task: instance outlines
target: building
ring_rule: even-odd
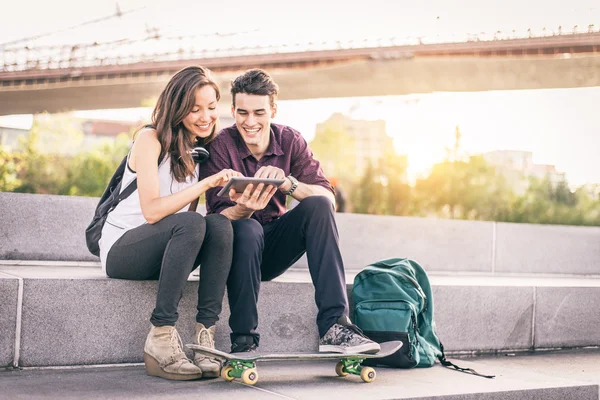
[[[554,185],[561,181],[565,180],[565,173],[557,171],[555,165],[543,164],[533,164],[533,153],[528,151],[510,150],[497,150],[482,154],[487,163],[494,166],[501,173],[505,176],[510,186],[514,189],[516,193],[521,194],[525,192],[529,185],[529,178],[534,177],[538,179],[544,179],[548,178]]]
[[[18,149],[19,145],[19,138],[24,137],[28,134],[29,130],[11,127],[0,126],[0,144],[7,152],[12,152]]]
[[[344,132],[348,137],[352,138],[355,144],[354,161],[353,163],[354,169],[353,173],[359,177],[363,175],[369,163],[373,166],[378,166],[382,156],[391,149],[393,149],[393,139],[386,132],[386,124],[384,120],[356,120],[344,115],[341,113],[334,113],[324,122],[317,124],[315,138],[316,138],[328,131],[332,131]],[[335,165],[328,165],[325,163],[324,167],[329,175],[334,176],[339,175],[340,171],[335,171]]]

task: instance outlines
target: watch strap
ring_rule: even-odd
[[[291,188],[286,193],[285,191],[285,195],[290,196],[296,189],[298,185],[298,182],[296,178],[295,178],[291,175],[287,176],[287,178],[288,179],[289,179],[292,184]]]

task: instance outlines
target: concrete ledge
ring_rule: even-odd
[[[500,286],[495,287],[475,286],[434,286],[433,290],[435,310],[434,316],[440,339],[447,350],[452,351],[467,351],[471,350],[485,352],[511,349],[516,350],[533,349],[532,334],[534,287],[524,287]]]
[[[24,293],[20,366],[44,366],[140,362],[145,338],[150,327],[149,318],[154,305],[157,285],[155,281],[136,282],[105,278],[97,268],[63,268],[60,272],[61,278],[49,278],[29,267],[19,267],[19,272],[24,278]],[[277,351],[300,351],[304,349],[317,347],[316,310],[312,285],[307,283],[267,283],[262,286],[259,307],[262,336],[261,346]],[[195,316],[197,283],[190,281],[187,285],[181,302],[178,327],[184,343],[191,343]],[[224,308],[218,325],[217,346],[224,349],[229,349],[228,306],[224,300]],[[286,301],[281,301],[282,296],[286,296]]]
[[[493,222],[450,220],[352,214],[337,214],[336,218],[339,232],[341,249],[346,268],[350,270],[361,270],[365,266],[378,260],[395,257],[407,257],[417,260],[428,270],[445,271],[491,272],[493,237]]]
[[[14,360],[15,342],[16,323],[17,315],[17,306],[19,279],[8,276],[0,272],[0,367],[12,366]]]
[[[20,365],[25,366],[75,365],[140,362],[144,340],[150,326],[148,321],[155,302],[156,281],[139,282],[110,279],[103,276],[99,268],[79,267],[62,267],[0,266],[0,272],[21,276],[24,281]],[[597,333],[598,317],[591,317],[595,309],[591,306],[600,300],[600,279],[581,279],[562,287],[559,279],[531,279],[432,275],[436,311],[435,318],[440,338],[448,351],[493,353],[500,351],[513,351],[552,347],[599,346],[600,338]],[[259,302],[261,348],[273,351],[308,351],[316,349],[318,337],[315,322],[317,311],[314,301],[314,290],[305,273],[303,282],[278,281],[263,283]],[[188,281],[181,304],[178,327],[184,342],[190,342],[195,314],[197,282]],[[223,312],[217,326],[217,348],[229,349],[228,307],[225,299]],[[9,285],[12,290],[0,292],[8,299],[1,304],[16,304],[13,280],[0,280],[0,285]],[[0,326],[3,337],[14,337],[14,322]],[[576,299],[588,298],[586,304],[578,303],[587,311],[576,313]],[[293,278],[296,273],[290,272],[283,277]],[[557,313],[552,319],[547,316],[550,312]],[[10,353],[1,355],[9,360]]]
[[[566,288],[549,288],[545,287],[536,289],[535,343],[536,347],[573,347],[596,346],[600,345],[600,313],[598,307],[600,303],[600,289],[588,287]]]
[[[483,273],[552,273],[590,275],[600,275],[600,227],[552,226],[487,222],[350,214],[336,214],[342,254],[347,270],[358,270],[375,261],[391,257],[407,257],[417,260],[429,271]],[[85,229],[91,220],[98,198],[0,193],[0,238],[0,260],[98,261],[86,248],[84,236]],[[302,257],[294,267],[306,268],[306,258]],[[206,213],[201,206],[199,212]]]
[[[495,272],[538,273],[578,274],[593,275],[600,274],[600,227],[590,227],[518,224],[498,223],[496,235],[496,255]]]
[[[60,196],[48,195],[36,195],[13,193],[0,193],[0,238],[0,259],[45,260],[99,260],[88,252],[85,242],[85,230],[92,218],[98,199],[94,198]]]

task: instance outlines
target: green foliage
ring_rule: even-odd
[[[455,142],[453,147],[447,150],[446,160],[434,165],[427,176],[418,180],[412,188],[406,181],[407,157],[396,154],[391,148],[375,165],[370,162],[360,178],[343,182],[350,196],[352,212],[382,215],[401,215],[545,224],[591,225],[600,226],[600,185],[588,185],[572,191],[566,181],[552,182],[548,179],[530,179],[529,184],[517,193],[508,182],[506,177],[486,162],[483,156],[467,156],[461,152],[459,127],[455,131]],[[354,161],[356,153],[351,153],[352,145],[343,131],[328,128],[322,135],[330,137],[315,137],[315,142],[311,142],[311,147],[316,147],[315,153],[324,166],[334,164],[348,176],[356,176]]]
[[[20,185],[20,181],[17,177],[17,163],[15,159],[14,155],[5,150],[3,146],[0,145],[0,192],[8,192],[12,191]]]
[[[29,135],[25,138],[20,138],[20,151],[14,156],[17,160],[17,176],[20,183],[14,190],[15,192],[28,193],[58,194],[60,188],[64,183],[64,173],[66,165],[66,160],[61,156],[45,154],[40,151],[40,133],[33,128]]]
[[[316,159],[320,160],[323,168],[327,175],[331,177],[335,176],[339,181],[347,184],[354,183],[359,179],[354,172],[356,159],[357,149],[356,141],[353,137],[349,136],[339,126],[329,125],[321,132],[317,133],[310,145]]]
[[[77,155],[71,160],[70,165],[66,172],[66,179],[60,194],[84,196],[101,196],[109,180],[128,150],[129,144],[128,134],[121,134],[117,139],[115,143],[106,143],[87,153],[81,153]]]
[[[566,180],[553,182],[549,179],[530,179],[529,184],[516,194],[503,175],[487,164],[482,156],[466,156],[461,153],[459,128],[455,133],[456,141],[445,160],[433,166],[429,174],[411,186],[407,183],[406,171],[408,164],[406,156],[396,154],[390,147],[376,163],[369,162],[362,174],[356,170],[356,142],[337,126],[328,126],[311,143],[311,148],[329,176],[334,176],[349,196],[351,212],[372,214],[418,216],[544,224],[590,225],[600,226],[600,185],[585,185],[572,192]],[[75,152],[81,143],[82,135],[67,118],[55,121],[43,119],[34,125],[29,135],[21,140],[19,149],[11,153],[0,146],[0,191],[87,196],[100,196],[114,171],[128,150],[130,134],[122,134],[114,141],[107,141],[86,152]]]
[[[0,190],[27,193],[91,196],[100,196],[119,163],[127,152],[129,147],[129,141],[128,134],[121,134],[116,141],[102,143],[90,151],[73,155],[41,152],[41,131],[34,126],[27,137],[20,138],[20,146],[18,152],[10,153],[0,147]]]
[[[508,206],[513,196],[503,177],[496,172],[495,168],[488,166],[482,156],[474,156],[465,161],[445,161],[434,166],[429,176],[416,182],[415,188],[421,199],[421,209],[449,218],[496,220],[510,212]]]

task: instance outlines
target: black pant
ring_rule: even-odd
[[[112,278],[135,280],[159,280],[156,304],[150,320],[154,326],[174,325],[178,318],[177,309],[189,274],[200,264],[200,277],[196,321],[208,327],[215,324],[221,311],[223,298],[232,258],[233,231],[230,221],[222,215],[210,215],[205,217],[195,212],[183,212],[167,216],[155,224],[144,224],[125,233],[112,247],[108,254],[106,265],[107,275]]]
[[[339,240],[333,206],[329,199],[322,196],[312,196],[303,200],[294,208],[276,220],[262,226],[255,219],[245,219],[233,221],[234,238],[234,250],[232,266],[227,285],[231,316],[229,322],[232,331],[231,338],[232,342],[239,336],[252,336],[257,344],[259,340],[257,304],[260,282],[272,280],[283,273],[306,252],[312,281],[315,287],[315,300],[318,308],[317,323],[320,337],[333,325],[340,316],[348,314],[348,304],[343,263],[339,247]]]

